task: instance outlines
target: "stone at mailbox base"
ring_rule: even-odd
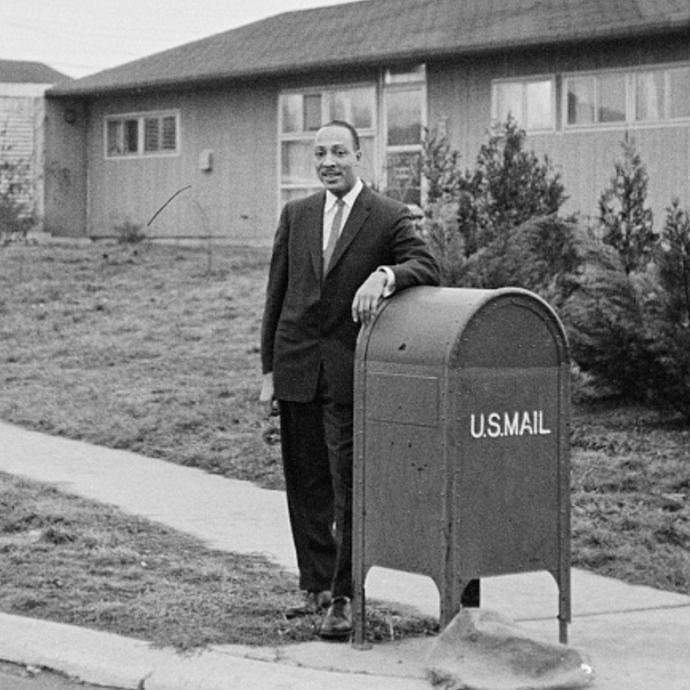
[[[565,643],[570,612],[569,469],[567,427],[570,373],[566,339],[561,323],[549,305],[531,292],[514,288],[487,290],[415,287],[394,296],[359,335],[355,360],[355,399],[353,517],[354,643],[364,645],[364,583],[368,569],[374,565],[431,576],[441,594],[441,624],[445,626],[460,609],[463,589],[472,579],[502,574],[546,570],[555,577],[559,590],[560,640]]]
[[[481,609],[462,609],[435,641],[427,660],[427,675],[432,685],[440,690],[572,690],[589,686],[593,679],[593,672],[587,660],[575,649],[562,645],[552,644],[531,638],[513,622],[493,611]]]

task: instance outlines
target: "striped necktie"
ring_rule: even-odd
[[[345,203],[342,199],[336,199],[336,205],[337,209],[332,222],[327,244],[323,256],[323,270],[324,274],[327,272],[333,253],[336,244],[340,233],[341,225]]]

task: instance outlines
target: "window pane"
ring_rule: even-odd
[[[636,119],[640,121],[655,120],[660,120],[663,116],[664,89],[663,86],[663,71],[655,71],[636,74]]]
[[[394,84],[414,82],[424,81],[426,76],[425,64],[421,64],[411,68],[391,68],[386,70],[385,77],[385,84]]]
[[[550,79],[543,81],[526,83],[526,117],[524,125],[527,129],[547,129],[553,127],[552,106],[552,83]]]
[[[125,153],[137,153],[138,149],[138,120],[133,119],[129,120],[125,120],[124,127],[124,145]]]
[[[319,94],[304,95],[304,131],[314,131],[320,128],[322,122],[321,115],[321,95]]]
[[[375,165],[375,155],[374,136],[362,136],[360,139],[360,147],[362,152],[362,156],[360,161],[359,172],[360,177],[367,183],[372,184],[376,179],[374,167]]]
[[[162,150],[171,151],[175,151],[177,147],[176,129],[177,119],[175,116],[167,116],[162,119],[163,125],[162,139],[161,146]]]
[[[421,199],[420,190],[420,154],[417,150],[412,152],[396,152],[387,154],[387,181],[386,194],[406,204],[420,204]]]
[[[374,125],[374,101],[375,91],[373,87],[360,87],[338,91],[331,91],[325,94],[326,102],[327,120],[335,119],[344,120],[352,124],[358,129],[371,129]]]
[[[302,110],[303,97],[302,94],[290,94],[281,96],[281,113],[282,133],[300,132],[303,121]]]
[[[679,118],[690,117],[690,68],[669,70],[670,111],[668,115],[672,118]]]
[[[500,83],[495,85],[495,113],[496,119],[502,122],[506,121],[511,114],[518,122],[523,123],[524,121],[522,109],[523,91],[523,84],[519,82],[513,82],[509,83]]]
[[[298,141],[282,142],[281,147],[281,180],[282,184],[289,184],[310,185],[314,183],[315,175],[313,160],[313,149],[312,140],[306,141]]]
[[[154,152],[159,150],[159,118],[146,118],[144,122],[144,150],[147,152]]]
[[[584,77],[582,78],[570,78],[567,82],[567,124],[592,124],[594,121],[594,80],[590,77]]]
[[[122,137],[122,121],[110,120],[107,123],[107,151],[108,155],[122,155],[123,151],[121,143]]]
[[[625,121],[626,103],[626,95],[625,74],[611,74],[598,77],[598,122],[618,122]]]
[[[387,92],[386,97],[387,131],[387,144],[393,146],[402,145],[419,144],[421,140],[422,89],[408,89],[410,90]]]

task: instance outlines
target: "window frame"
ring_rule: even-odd
[[[518,84],[522,87],[521,102],[522,111],[519,117],[513,114],[518,126],[530,134],[551,134],[556,131],[558,118],[557,114],[556,75],[551,73],[549,74],[533,74],[492,79],[491,84],[491,121],[494,123],[503,121],[503,116],[498,114],[498,105],[497,88],[503,84]],[[524,115],[529,112],[527,108],[527,84],[540,82],[550,82],[550,124],[546,127],[527,127]]]
[[[126,113],[115,113],[104,115],[103,120],[103,136],[104,156],[105,160],[124,160],[178,157],[181,151],[181,139],[180,124],[181,118],[179,109],[167,109],[163,110],[141,111]],[[109,150],[109,129],[110,123],[119,123],[124,135],[125,123],[134,121],[137,123],[137,150],[129,153],[114,153]],[[146,150],[146,120],[158,119],[159,124],[158,138],[162,141],[164,129],[164,119],[173,117],[175,121],[175,149],[160,149],[153,151]]]
[[[578,132],[635,129],[645,129],[684,126],[690,124],[690,115],[678,117],[669,117],[669,111],[671,99],[670,86],[671,81],[670,73],[679,70],[685,70],[690,69],[690,62],[647,64],[633,67],[568,72],[562,74],[561,113],[561,126],[563,131],[567,133]],[[595,78],[613,74],[623,74],[626,92],[625,97],[626,110],[624,120],[613,122],[599,122],[579,124],[568,124],[568,80],[589,77]],[[639,74],[662,72],[664,85],[663,116],[657,119],[637,119],[637,85]]]
[[[305,99],[311,96],[321,95],[321,117],[322,123],[328,121],[327,114],[328,94],[335,92],[361,88],[371,89],[373,93],[372,115],[372,127],[357,129],[361,140],[367,138],[373,139],[373,155],[375,160],[371,160],[371,166],[374,173],[378,168],[378,159],[379,115],[377,83],[372,80],[359,82],[351,82],[340,84],[321,85],[281,90],[278,100],[278,147],[277,184],[279,199],[279,208],[284,204],[283,193],[287,192],[304,190],[306,195],[322,188],[314,172],[311,184],[291,183],[283,183],[283,173],[282,148],[284,143],[293,142],[312,143],[316,129],[304,130],[304,110],[302,114],[302,130],[287,132],[283,132],[283,97],[297,95]]]

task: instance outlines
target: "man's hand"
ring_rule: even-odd
[[[263,375],[262,385],[259,398],[259,401],[267,418],[273,415],[277,415],[279,411],[277,402],[274,397],[274,391],[273,376],[272,371]]]
[[[369,276],[359,288],[355,294],[352,304],[352,319],[356,323],[368,324],[371,319],[374,315],[382,299],[387,280],[387,275],[382,271],[375,271]]]

